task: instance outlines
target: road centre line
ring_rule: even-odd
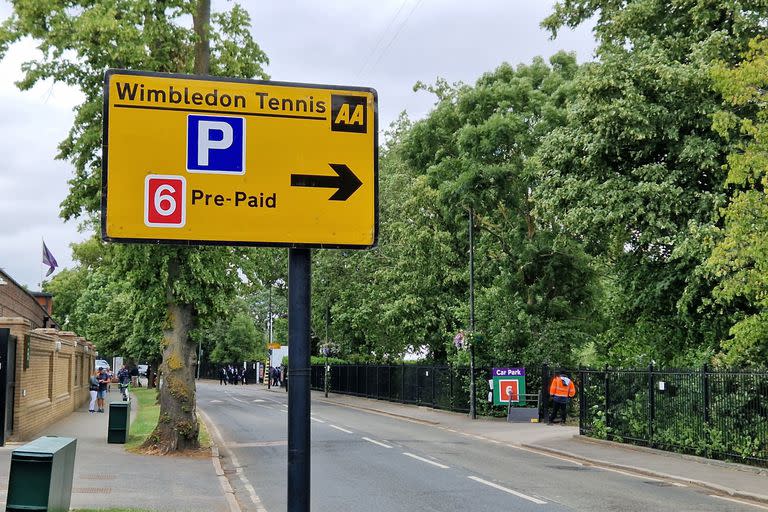
[[[353,432],[344,428],[331,424],[329,424],[330,427],[341,431],[349,434],[353,434]]]
[[[712,494],[708,496],[715,498],[727,501],[751,506],[765,510],[768,510],[768,507],[760,504],[754,503],[733,498],[724,496],[720,496]]]
[[[508,493],[527,500],[537,504],[547,504],[547,502],[543,500],[521,493],[486,480],[473,476],[468,476],[468,478],[479,483],[483,484]]]
[[[403,455],[419,460],[438,467],[444,469],[449,469],[449,466],[421,457],[411,453],[405,452],[403,452]]]
[[[314,417],[310,416],[310,419],[313,421],[320,423],[325,423],[325,421]]]
[[[362,437],[362,439],[374,444],[381,446],[385,448],[392,448],[392,446],[386,444],[369,438],[367,437]]]

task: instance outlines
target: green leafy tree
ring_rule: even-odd
[[[732,110],[719,111],[715,117],[715,127],[722,136],[733,142],[734,149],[728,156],[728,174],[726,185],[734,190],[729,203],[723,210],[724,225],[714,233],[717,242],[707,262],[708,268],[720,280],[713,294],[717,300],[737,305],[740,313],[730,332],[731,337],[725,344],[727,362],[749,365],[768,360],[768,200],[765,192],[768,187],[768,73],[768,39],[758,37],[752,41],[743,61],[732,67],[723,61],[712,70],[716,86]]]
[[[565,121],[565,109],[573,93],[572,81],[578,70],[574,54],[558,53],[547,61],[537,57],[531,64],[514,67],[505,64],[481,77],[474,87],[460,86],[451,89],[440,83],[435,89],[440,102],[427,119],[415,125],[405,143],[410,165],[424,173],[429,186],[436,191],[437,217],[451,235],[454,260],[462,270],[462,277],[454,291],[458,307],[454,312],[454,328],[466,325],[467,217],[470,210],[476,230],[476,265],[477,327],[484,336],[476,345],[481,365],[499,361],[534,363],[546,361],[571,364],[577,350],[590,338],[596,316],[595,273],[579,244],[562,235],[556,225],[543,223],[536,217],[533,194],[539,185],[541,166],[535,154],[543,139]]]
[[[241,312],[216,323],[211,332],[215,337],[215,344],[210,357],[211,361],[219,363],[225,363],[249,361],[263,355],[263,350],[258,350],[261,338],[251,318],[248,314]]]
[[[562,26],[573,27],[595,18],[599,62],[588,65],[576,80],[573,100],[568,109],[567,122],[546,139],[539,154],[546,170],[535,193],[537,208],[543,218],[582,239],[591,253],[604,259],[611,291],[605,308],[614,323],[602,337],[599,352],[616,365],[656,362],[684,364],[699,361],[716,351],[732,320],[729,312],[711,302],[711,293],[716,284],[701,267],[707,256],[706,234],[717,221],[717,208],[725,202],[723,166],[728,147],[712,129],[711,118],[722,103],[714,88],[709,70],[715,61],[733,62],[746,47],[748,40],[764,30],[768,6],[763,2],[737,2],[732,0],[659,2],[655,0],[608,1],[572,0],[557,3],[553,14],[543,22],[555,35]]]
[[[0,27],[0,57],[10,45],[24,37],[30,37],[37,41],[41,57],[22,65],[25,75],[18,85],[23,89],[29,89],[40,80],[51,79],[79,88],[85,95],[85,101],[76,108],[75,122],[67,138],[60,144],[58,157],[74,163],[75,175],[70,181],[70,192],[62,205],[62,216],[67,219],[83,216],[91,219],[99,209],[100,195],[103,72],[108,68],[125,68],[158,71],[266,78],[262,67],[268,60],[249,33],[249,16],[238,4],[232,4],[228,11],[210,15],[210,0],[170,0],[162,2],[139,0],[64,1],[60,0],[15,0],[13,13]],[[195,346],[189,335],[197,321],[223,308],[238,287],[237,265],[247,253],[238,249],[211,247],[199,248],[140,246],[124,246],[115,250],[113,263],[135,294],[136,315],[148,339],[162,339],[164,385],[160,391],[161,420],[145,445],[164,453],[198,447],[198,438],[193,371],[195,364]],[[190,16],[194,27],[185,26]]]

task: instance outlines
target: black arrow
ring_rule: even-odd
[[[349,198],[362,184],[362,183],[346,164],[337,164],[329,163],[330,167],[336,172],[337,176],[304,175],[300,174],[291,174],[291,186],[304,187],[335,188],[339,189],[328,199],[332,200],[343,201]]]

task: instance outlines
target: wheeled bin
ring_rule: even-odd
[[[130,401],[125,402],[111,402],[109,405],[108,432],[107,443],[118,443],[123,444],[127,442],[129,432],[130,416]]]
[[[76,438],[45,436],[37,439],[17,449],[12,452],[6,506],[6,511],[34,511],[67,512],[70,506],[76,448]]]

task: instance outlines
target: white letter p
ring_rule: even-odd
[[[209,165],[209,151],[213,149],[225,149],[230,147],[233,142],[233,130],[231,125],[225,122],[200,120],[198,126],[198,165],[203,166]],[[212,131],[218,131],[222,133],[222,140],[211,140],[210,135]]]

